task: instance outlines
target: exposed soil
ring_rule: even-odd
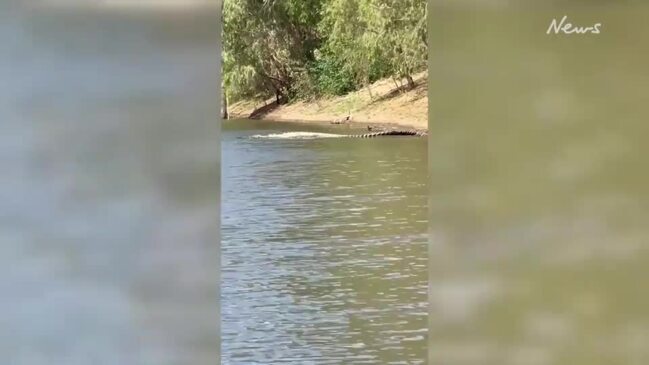
[[[427,94],[427,71],[414,75],[416,85],[414,89],[408,90],[406,80],[401,80],[402,86],[389,78],[377,81],[368,88],[356,91],[344,96],[318,99],[311,101],[298,101],[288,104],[276,105],[274,98],[266,101],[242,101],[232,104],[229,109],[230,118],[250,118],[265,119],[277,121],[297,121],[319,123],[330,123],[344,118],[351,114],[351,121],[341,123],[345,124],[383,126],[398,126],[426,130],[428,125],[427,118],[428,105]]]

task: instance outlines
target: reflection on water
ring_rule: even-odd
[[[222,290],[223,364],[425,364],[427,243],[426,228],[426,142],[424,138],[394,137],[367,139],[324,138],[318,139],[253,139],[239,137],[297,132],[340,133],[341,129],[309,127],[297,124],[260,122],[238,120],[225,123],[223,135],[223,285]]]
[[[649,297],[645,285],[649,264],[647,223],[649,216],[649,183],[646,165],[647,147],[647,96],[649,53],[647,46],[649,8],[644,5],[571,5],[535,6],[530,3],[525,11],[514,6],[463,8],[447,5],[436,10],[432,35],[440,46],[433,58],[430,89],[434,112],[431,137],[431,207],[432,253],[430,265],[431,329],[429,344],[431,363],[488,365],[521,364],[644,364],[649,362]],[[547,36],[545,32],[552,19],[567,13],[575,24],[604,23],[601,36]]]
[[[97,12],[41,11],[30,13],[0,12],[0,42],[3,48],[0,71],[3,84],[0,99],[0,203],[0,358],[3,364],[111,364],[214,364],[218,357],[217,269],[218,205],[219,136],[214,99],[218,92],[216,54],[217,15],[187,15],[183,18],[142,13],[137,16]],[[214,31],[211,41],[206,35],[210,26]]]

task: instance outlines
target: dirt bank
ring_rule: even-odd
[[[427,72],[423,72],[413,76],[417,86],[413,89],[405,91],[390,78],[377,81],[369,87],[344,96],[308,101],[299,101],[279,106],[272,104],[274,99],[266,101],[243,101],[232,104],[229,109],[230,118],[247,118],[254,113],[256,118],[280,121],[298,121],[318,123],[329,123],[335,120],[343,118],[351,114],[351,123],[356,124],[379,125],[389,125],[413,128],[421,130],[427,129]]]

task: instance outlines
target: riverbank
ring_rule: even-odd
[[[232,104],[229,108],[230,118],[248,118],[253,114],[253,118],[280,121],[298,121],[310,123],[330,123],[335,120],[339,120],[351,115],[350,125],[396,126],[421,130],[427,130],[428,120],[427,113],[428,109],[427,96],[427,71],[412,76],[417,86],[409,91],[405,89],[407,83],[402,79],[403,87],[390,78],[380,80],[366,88],[353,92],[343,96],[324,98],[308,101],[299,101],[279,106],[275,105],[273,99],[265,101],[242,101]]]

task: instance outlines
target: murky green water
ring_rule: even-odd
[[[223,364],[424,364],[426,355],[427,311],[427,235],[426,142],[425,138],[393,137],[370,139],[249,139],[250,135],[302,131],[325,132],[353,132],[344,128],[317,127],[298,124],[238,120],[225,122],[223,128],[222,312],[223,330]]]
[[[441,6],[433,13],[433,43],[437,45],[431,66],[431,213],[431,334],[429,340],[431,363],[488,365],[555,364],[649,364],[649,297],[646,280],[649,274],[649,238],[646,225],[649,220],[649,176],[646,163],[649,71],[647,6],[627,2],[615,5],[556,2],[536,6],[531,3],[524,5]],[[602,35],[549,36],[545,33],[552,19],[567,14],[575,25],[603,22]]]

